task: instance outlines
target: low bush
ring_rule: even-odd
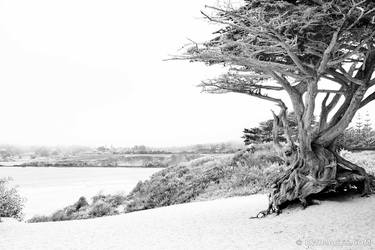
[[[93,204],[94,204],[99,201],[104,201],[104,202],[109,204],[112,207],[117,207],[121,205],[125,200],[125,196],[124,194],[106,195],[100,193],[93,197],[92,198]]]
[[[101,217],[107,215],[111,215],[116,214],[115,209],[108,203],[102,200],[99,200],[93,204],[89,209],[88,214],[91,217]]]
[[[104,195],[99,193],[92,198],[92,202],[90,205],[87,201],[85,197],[80,197],[78,201],[72,205],[64,208],[55,212],[49,216],[41,216],[37,215],[28,220],[27,222],[32,223],[54,221],[61,221],[70,220],[85,219],[104,216],[118,214],[118,208],[122,203],[125,197],[121,194],[111,195]]]
[[[19,194],[16,187],[11,185],[12,178],[1,178],[0,181],[0,220],[1,222],[1,217],[10,217],[15,218],[19,220],[21,220],[23,216],[22,210],[23,210],[25,200]]]
[[[26,222],[30,223],[34,223],[43,222],[51,221],[49,216],[38,215],[33,217]]]

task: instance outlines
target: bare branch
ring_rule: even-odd
[[[344,95],[346,93],[342,90],[336,90],[322,89],[318,89],[317,92],[320,93],[329,93],[327,94],[331,93],[335,93],[340,95]]]
[[[363,81],[353,77],[345,71],[345,69],[341,66],[340,65],[339,69],[341,73],[341,76],[349,82],[352,82],[358,85],[364,85],[364,82]]]
[[[321,76],[323,77],[333,81],[340,84],[341,86],[348,87],[348,82],[349,82],[347,78],[345,78],[345,76],[338,72],[334,69],[329,68],[328,70],[327,68],[327,73],[332,76],[334,77],[332,78],[325,75]]]
[[[290,84],[286,78],[282,76],[280,76],[276,73],[271,70],[268,70],[269,74],[273,76],[284,89],[285,89],[289,96],[292,102],[294,109],[295,112],[300,118],[303,114],[304,110],[302,96],[300,92]]]
[[[375,92],[372,93],[365,98],[361,103],[359,107],[360,110],[362,108],[372,101],[375,100]]]
[[[225,87],[217,86],[219,87],[223,90],[225,90],[229,92],[239,93],[248,95],[259,98],[265,100],[269,101],[274,102],[279,105],[282,105],[283,103],[283,101],[281,99],[273,97],[267,95],[263,95],[263,94],[250,91],[246,92],[242,90],[234,88],[229,87]]]
[[[332,51],[333,51],[335,47],[337,42],[338,36],[340,29],[333,33],[333,35],[331,41],[329,45],[324,52],[321,62],[317,71],[318,76],[322,75],[324,73],[328,63],[329,58],[330,59]]]
[[[359,108],[361,104],[361,101],[367,89],[366,86],[360,86],[356,91],[351,99],[349,105],[345,110],[342,115],[342,117],[337,123],[325,130],[321,132],[321,134],[317,137],[315,141],[321,145],[325,145],[333,140],[343,132],[347,127],[351,121],[354,116],[356,112]]]

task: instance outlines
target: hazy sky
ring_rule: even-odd
[[[274,105],[243,95],[234,94],[218,95],[202,94],[196,86],[202,80],[215,76],[220,69],[186,62],[162,61],[172,54],[177,54],[179,49],[188,42],[187,38],[199,41],[207,40],[215,28],[202,19],[200,12],[204,5],[217,2],[212,0],[175,1],[171,0],[156,1],[90,0],[6,0],[0,0],[0,104],[1,110],[0,143],[31,144],[67,144],[128,146],[138,144],[158,146],[177,145],[234,140],[240,140],[243,128],[251,126],[262,120],[271,118],[270,110]]]

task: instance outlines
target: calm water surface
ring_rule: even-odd
[[[112,194],[122,192],[128,193],[136,185],[138,181],[147,179],[154,173],[162,169],[156,168],[73,168],[48,168],[28,167],[24,168],[16,167],[0,167],[0,177],[13,177],[14,183],[18,185],[19,192],[27,199],[24,210],[27,219],[35,215],[46,215],[73,203],[78,200],[79,197],[84,196],[90,198],[100,192],[105,194],[110,193]]]

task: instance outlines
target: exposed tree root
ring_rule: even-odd
[[[375,185],[375,180],[374,176],[367,174],[364,169],[344,159],[336,153],[324,147],[314,145],[313,151],[303,157],[298,157],[288,170],[275,180],[272,186],[273,190],[269,195],[269,207],[265,210],[258,213],[257,216],[250,218],[261,218],[273,213],[280,214],[283,209],[293,202],[298,201],[302,204],[303,208],[318,202],[312,199],[312,197],[316,198],[326,193],[333,192],[339,193],[344,191],[353,189],[365,196],[370,195]]]

